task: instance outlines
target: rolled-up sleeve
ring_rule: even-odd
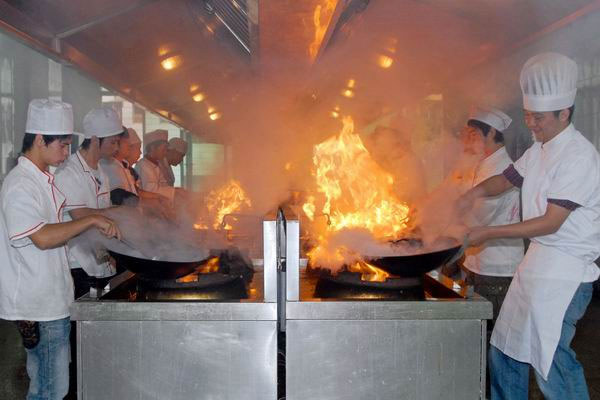
[[[518,188],[521,188],[523,184],[524,180],[524,179],[514,166],[515,165],[511,164],[502,173],[505,178],[514,186]]]

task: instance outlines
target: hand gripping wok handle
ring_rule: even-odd
[[[450,258],[450,260],[445,264],[449,265],[454,263],[457,261],[464,255],[465,251],[469,246],[468,239],[468,235],[465,235],[462,246],[461,247],[454,256]]]

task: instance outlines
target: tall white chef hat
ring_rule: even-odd
[[[185,155],[187,152],[188,145],[186,141],[180,138],[175,137],[169,140],[168,148],[177,151],[183,155]]]
[[[494,128],[498,131],[503,132],[511,125],[512,119],[507,115],[503,112],[497,109],[489,107],[478,106],[473,108],[472,108],[469,116],[469,120],[475,120],[480,121]]]
[[[61,101],[45,99],[34,99],[29,102],[25,133],[48,135],[68,135],[73,134],[73,114],[71,105]]]
[[[131,144],[136,144],[141,143],[141,140],[135,129],[131,128],[127,128],[129,140],[130,145]]]
[[[83,123],[83,132],[86,139],[92,138],[94,136],[101,138],[117,135],[122,133],[124,130],[121,119],[115,110],[111,107],[102,107],[98,108],[95,108],[88,112],[84,118]]]
[[[548,52],[537,55],[529,59],[522,68],[520,78],[520,83],[523,95],[523,103],[526,110],[539,112],[556,111],[571,107],[575,103],[577,76],[577,64],[569,58],[561,54]]]
[[[168,131],[163,129],[157,129],[150,132],[144,134],[144,146],[147,146],[153,143],[158,142],[164,142],[166,143],[168,139]]]

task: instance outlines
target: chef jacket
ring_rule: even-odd
[[[35,246],[29,237],[45,225],[62,222],[62,213],[65,203],[65,197],[54,183],[55,177],[47,171],[42,171],[26,157],[19,157],[17,166],[12,169],[4,181],[0,193],[0,256],[2,260],[2,267],[0,271],[0,318],[10,320],[23,320],[46,321],[61,319],[69,316],[69,307],[73,301],[74,292],[72,279],[70,274],[65,246],[42,250]]]
[[[115,189],[120,188],[137,195],[137,191],[135,181],[133,176],[129,170],[127,161],[120,161],[115,158],[110,159],[101,159],[99,163],[102,169],[108,177],[109,183],[109,190],[111,191]]]
[[[464,264],[466,268],[473,272],[481,275],[511,277],[524,256],[524,244],[521,238],[501,238],[487,241],[480,246],[469,248],[467,252],[467,256]],[[471,214],[473,218],[472,225],[479,226],[492,226],[512,224],[520,221],[520,209],[519,205],[520,199],[519,190],[515,187],[498,196],[477,200]],[[513,163],[504,146],[480,162],[475,168],[472,187],[493,176],[500,174]]]
[[[502,307],[491,338],[491,344],[510,357],[519,361],[529,363],[546,379],[549,372],[561,333],[564,315],[577,289],[582,282],[591,282],[597,279],[600,273],[593,261],[600,255],[600,156],[594,147],[572,124],[547,143],[535,142],[522,157],[504,172],[505,177],[522,190],[523,219],[527,220],[544,215],[549,202],[572,210],[567,218],[555,233],[531,238],[531,244],[523,260],[518,267]]]
[[[145,157],[136,163],[135,168],[138,173],[141,184],[141,189],[150,192],[157,193],[167,198],[172,201],[174,197],[175,189],[169,185],[164,173],[159,166]]]
[[[172,167],[168,162],[166,158],[164,158],[164,159],[160,161],[159,166],[167,182],[168,187],[169,186],[174,186],[175,181],[175,177],[173,172]]]
[[[70,156],[59,168],[56,173],[56,185],[63,192],[67,199],[64,209],[64,218],[66,222],[72,220],[68,212],[75,209],[82,208],[100,209],[110,207],[110,189],[108,177],[99,164],[97,170],[91,169],[78,151]],[[94,248],[80,237],[75,237],[67,243],[70,268],[83,268],[88,275],[99,278],[115,275],[116,270],[108,261],[108,255],[104,248]]]

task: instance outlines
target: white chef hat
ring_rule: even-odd
[[[167,130],[161,129],[157,129],[150,132],[144,134],[144,145],[147,146],[153,143],[163,141],[163,142],[167,142],[168,138],[168,134]]]
[[[577,76],[577,64],[569,58],[561,54],[548,52],[537,55],[529,59],[522,68],[520,78],[520,83],[523,94],[523,103],[526,110],[539,112],[556,111],[571,107],[575,103]]]
[[[186,141],[180,138],[175,137],[169,140],[168,148],[177,151],[183,155],[185,155],[187,152],[188,145]]]
[[[34,99],[29,102],[25,133],[48,135],[68,135],[73,134],[73,114],[71,105],[61,101],[46,99]]]
[[[489,107],[478,106],[473,108],[472,108],[469,116],[469,120],[476,120],[484,123],[494,128],[498,131],[503,132],[511,125],[512,119],[507,115],[503,112],[497,109]]]
[[[121,119],[115,110],[111,107],[102,107],[100,108],[95,108],[88,112],[84,118],[83,123],[83,132],[86,139],[92,138],[94,136],[101,138],[108,137],[120,134],[124,131],[122,124]]]
[[[136,144],[141,143],[141,140],[135,129],[131,128],[127,128],[129,140],[130,145],[131,144]]]

